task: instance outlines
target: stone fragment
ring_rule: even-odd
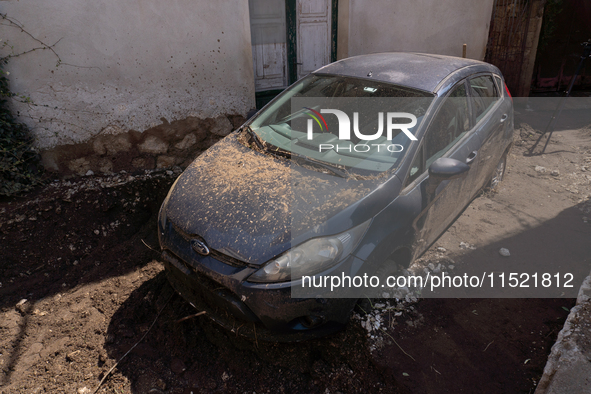
[[[197,141],[196,135],[192,133],[187,135],[183,138],[183,140],[176,144],[175,147],[177,149],[184,150],[194,145]]]
[[[161,155],[163,156],[158,156],[157,160],[157,164],[156,167],[160,169],[161,168],[166,168],[174,166],[176,163],[177,159],[176,157]]]
[[[475,246],[465,242],[460,242],[459,246],[463,249],[475,250],[476,248]]]
[[[113,172],[113,164],[110,159],[104,158],[98,161],[98,168],[102,173],[106,173],[109,174]]]
[[[210,130],[211,133],[223,137],[229,135],[232,130],[232,125],[230,121],[224,116],[220,116],[216,118],[215,118],[212,126]]]
[[[102,155],[114,155],[120,152],[126,152],[131,148],[131,144],[129,140],[129,135],[125,133],[126,134],[112,135],[102,135],[97,138],[93,143],[93,149],[97,155]]]
[[[22,299],[16,304],[15,309],[21,313],[24,314],[26,313],[26,308],[25,304],[27,303],[27,299]]]
[[[143,157],[137,157],[132,160],[132,164],[134,168],[141,169],[153,168],[153,161]]]
[[[499,251],[499,254],[504,257],[508,257],[510,256],[510,252],[509,250],[505,248],[501,248]]]
[[[539,173],[544,173],[546,172],[546,168],[542,166],[535,166],[534,170]]]
[[[138,146],[139,150],[142,152],[153,154],[157,154],[166,153],[168,149],[168,144],[155,136],[148,136],[144,142]]]
[[[79,158],[77,159],[71,160],[68,164],[68,168],[73,172],[79,175],[84,175],[90,168],[90,163],[88,159],[84,158]]]

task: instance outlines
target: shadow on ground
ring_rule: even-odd
[[[112,359],[120,359],[144,333],[169,298],[169,302],[146,339],[133,350],[117,369],[130,381],[133,393],[159,392],[176,393],[192,392],[196,393],[235,392],[309,393],[324,392],[328,386],[332,392],[376,392],[384,390],[392,391],[397,385],[392,377],[384,377],[373,365],[364,334],[358,325],[349,325],[346,330],[327,338],[295,344],[281,344],[247,340],[221,328],[204,316],[197,317],[177,323],[179,319],[194,314],[195,310],[174,293],[162,272],[132,293],[112,317],[107,333],[106,350]]]

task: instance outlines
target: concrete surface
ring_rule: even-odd
[[[534,394],[586,394],[591,393],[591,273],[583,283],[579,292],[576,306],[572,308],[563,328],[559,334],[556,342],[552,349],[542,377]]]
[[[485,53],[490,24],[493,0],[486,0],[475,2],[471,0],[458,0],[451,2],[444,2],[435,0],[405,1],[377,0],[346,0],[349,7],[341,7],[339,0],[339,12],[344,8],[348,10],[349,22],[346,30],[342,30],[342,23],[339,27],[339,44],[347,43],[348,47],[346,51],[348,56],[389,51],[411,51],[456,56],[462,56],[462,45],[467,43],[467,58],[483,60]],[[341,37],[346,33],[348,37]]]

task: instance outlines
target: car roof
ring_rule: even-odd
[[[476,71],[486,71],[493,72],[497,69],[490,64],[471,59],[432,54],[397,52],[380,53],[350,57],[327,65],[315,71],[314,74],[330,74],[372,79],[409,87],[430,92],[435,92],[440,83],[455,71],[471,66],[479,66]]]

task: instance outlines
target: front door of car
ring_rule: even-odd
[[[466,80],[455,86],[442,102],[429,124],[422,141],[422,149],[415,158],[410,171],[410,176],[423,173],[417,180],[421,184],[415,189],[415,193],[420,193],[421,205],[421,211],[414,223],[415,233],[417,242],[415,246],[415,256],[421,254],[439,237],[470,202],[477,190],[478,176],[478,158],[481,142],[478,135],[472,127]],[[437,187],[434,193],[429,190],[429,183],[428,168],[436,159],[446,157],[458,160],[469,165],[471,169],[461,177],[456,179],[443,181]]]

